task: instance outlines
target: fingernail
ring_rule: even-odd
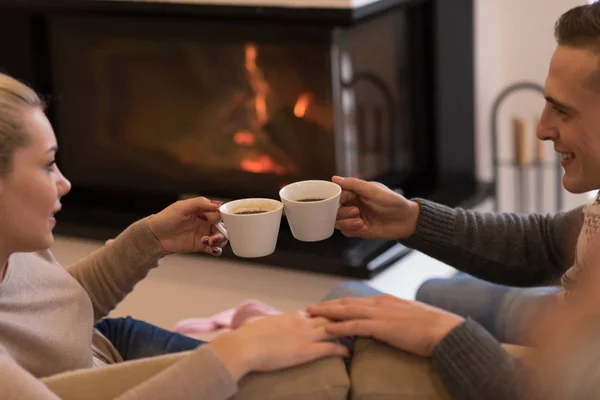
[[[203,238],[201,241],[202,244],[204,245],[208,245],[209,243],[209,242],[208,238]]]
[[[203,214],[198,214],[198,218],[204,221],[208,221],[208,218]]]
[[[211,200],[211,204],[212,203],[216,205],[220,205],[219,206],[223,204],[223,202],[221,201],[215,200]]]
[[[218,255],[222,253],[222,249],[217,247],[215,247],[214,249],[213,247],[212,254],[214,255]]]

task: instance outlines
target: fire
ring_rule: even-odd
[[[256,46],[253,44],[247,44],[245,48],[245,67],[248,74],[250,84],[255,94],[254,105],[258,122],[262,125],[266,124],[269,120],[266,100],[269,89],[262,72],[258,67],[256,62],[257,54],[258,54]]]
[[[233,138],[233,139],[236,144],[242,146],[253,146],[255,142],[255,137],[253,133],[246,131],[240,131],[236,133],[235,134]]]
[[[311,93],[305,93],[301,95],[300,95],[298,99],[294,108],[294,115],[298,118],[302,118],[304,117],[309,106],[312,101],[312,97],[313,97]]]
[[[274,162],[272,158],[267,155],[263,155],[259,157],[247,157],[241,162],[240,167],[244,170],[250,172],[263,174],[268,173],[274,173],[280,175],[284,175],[286,172],[284,168]]]

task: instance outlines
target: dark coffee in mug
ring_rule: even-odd
[[[314,202],[326,200],[323,198],[307,198],[305,199],[298,200],[296,201],[303,202]]]
[[[249,210],[245,211],[235,212],[236,215],[248,215],[266,213],[267,211],[265,210]]]

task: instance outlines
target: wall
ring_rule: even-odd
[[[476,64],[476,102],[477,108],[476,135],[477,163],[480,179],[490,179],[492,175],[490,127],[490,117],[493,100],[506,86],[518,81],[527,80],[543,85],[546,77],[549,61],[556,46],[553,34],[554,25],[559,16],[570,8],[585,3],[585,0],[475,0]],[[535,122],[543,107],[544,101],[540,94],[533,92],[519,92],[510,96],[501,108],[499,137],[500,141],[500,155],[505,161],[512,157],[512,147],[511,116],[516,115],[524,118],[528,121],[531,134],[533,135]],[[510,210],[514,209],[514,175],[511,169],[505,168],[500,182],[501,204],[503,209]],[[551,209],[554,193],[552,175],[545,176],[544,187],[545,208]],[[571,208],[585,201],[586,195],[574,195],[564,192],[565,208]],[[547,159],[555,156],[551,143],[545,143],[544,152]]]

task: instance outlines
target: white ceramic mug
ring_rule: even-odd
[[[333,235],[338,211],[340,204],[340,199],[342,190],[340,186],[332,182],[316,180],[295,182],[282,188],[279,193],[284,206],[286,216],[293,235],[297,240],[311,242],[325,240]]]
[[[229,202],[220,206],[220,211],[223,222],[216,224],[216,228],[229,240],[233,252],[237,257],[252,258],[263,257],[275,252],[283,209],[282,203],[274,199],[251,198]]]

